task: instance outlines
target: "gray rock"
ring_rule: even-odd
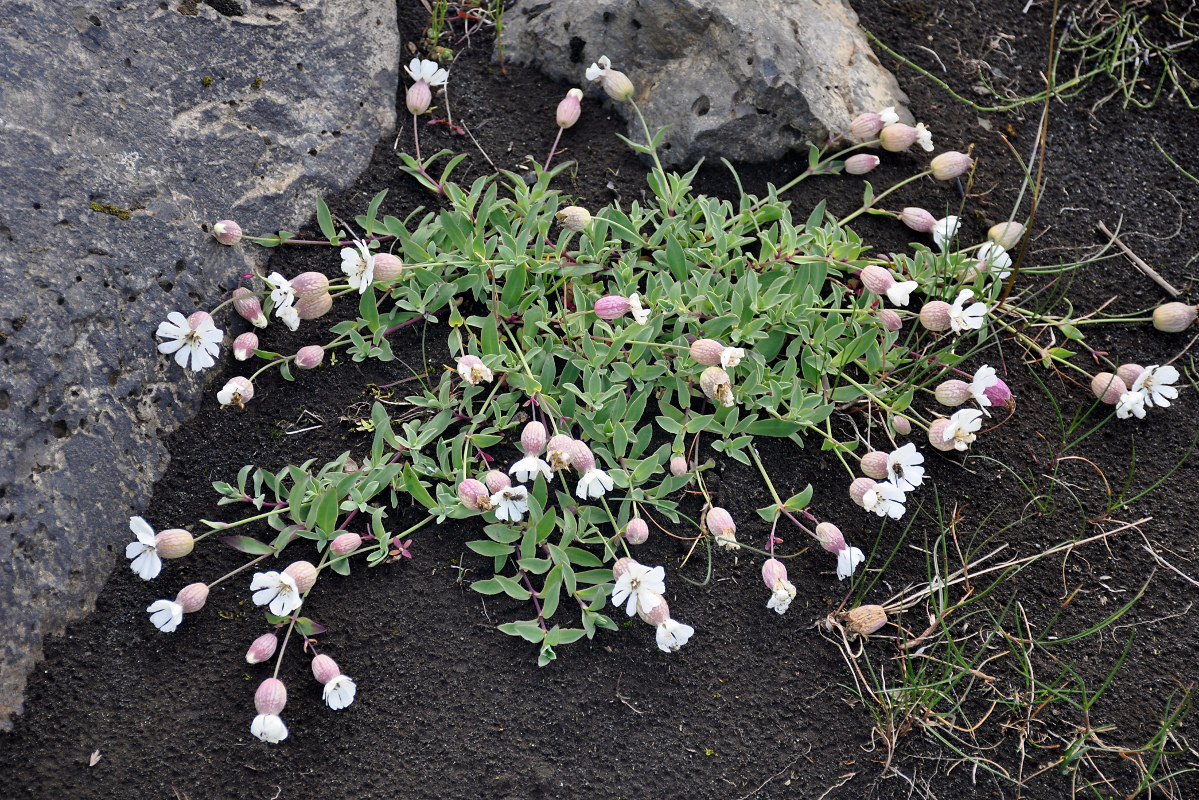
[[[0,726],[20,707],[26,673],[41,654],[44,638],[89,611],[114,562],[124,566],[129,516],[145,507],[169,457],[159,438],[193,413],[205,382],[155,351],[153,333],[168,311],[210,307],[262,253],[218,245],[205,226],[228,216],[248,230],[268,231],[297,226],[311,214],[315,196],[347,187],[365,166],[378,139],[394,128],[398,54],[396,7],[392,0],[344,0],[308,3],[231,0],[148,2],[77,0],[71,3],[4,0],[0,19],[0,279],[0,513]]]
[[[725,157],[735,161],[771,161],[810,141],[823,142],[831,132],[844,132],[855,114],[895,106],[907,120],[906,97],[891,74],[881,66],[857,25],[857,17],[845,0],[520,0],[505,15],[503,31],[504,59],[536,66],[552,78],[584,87],[586,68],[604,54],[634,81],[636,100],[652,131],[670,125],[660,155],[667,165],[691,163],[702,157]],[[646,138],[629,104],[617,104],[617,109],[629,122],[629,137],[638,142]],[[587,90],[599,93],[598,83]]]

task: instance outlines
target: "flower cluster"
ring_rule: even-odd
[[[1171,365],[1151,365],[1147,367],[1132,363],[1121,365],[1115,373],[1102,372],[1094,376],[1091,383],[1093,394],[1103,402],[1114,406],[1118,418],[1124,419],[1134,416],[1139,419],[1144,419],[1147,409],[1157,407],[1168,407],[1178,396],[1178,390],[1174,385],[1180,377],[1178,370]]]
[[[623,607],[627,616],[637,615],[641,620],[656,627],[656,643],[663,652],[670,653],[676,652],[686,644],[694,633],[693,627],[676,621],[672,618],[665,597],[664,568],[660,566],[651,568],[643,565],[631,558],[626,557],[616,560],[612,569],[615,582],[611,599],[614,606]]]

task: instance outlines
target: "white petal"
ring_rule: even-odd
[[[323,699],[332,710],[340,710],[349,706],[353,701],[356,695],[356,682],[344,675],[339,675],[325,684],[323,692]]]
[[[862,563],[865,559],[864,553],[858,547],[847,547],[838,552],[838,561],[837,572],[838,578],[842,580],[851,576],[855,572],[858,565]]]
[[[137,516],[132,516],[130,520],[129,526],[139,542],[146,545],[153,546],[156,544],[156,534],[154,530],[143,517]]]
[[[138,576],[147,581],[155,578],[161,572],[162,562],[155,549],[146,549],[132,561],[131,566],[133,570]]]
[[[273,715],[260,714],[252,720],[251,731],[254,736],[267,743],[276,744],[287,738],[288,734],[288,729],[279,716]]]

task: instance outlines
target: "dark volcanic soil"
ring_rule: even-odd
[[[965,761],[939,738],[1009,774],[1027,778],[1061,758],[1065,744],[1086,725],[1100,730],[1089,745],[1134,748],[1151,741],[1167,703],[1195,678],[1195,633],[1185,614],[1199,595],[1196,584],[1155,562],[1146,545],[1187,576],[1199,575],[1194,507],[1199,471],[1192,457],[1157,490],[1106,518],[1107,490],[1119,496],[1133,467],[1130,495],[1148,488],[1172,470],[1196,436],[1199,409],[1190,352],[1177,362],[1187,384],[1175,406],[1140,421],[1112,421],[1069,452],[1054,482],[1045,477],[1062,442],[1055,403],[1068,423],[1090,394],[1068,376],[1026,367],[1023,349],[1007,339],[987,361],[1002,366],[1019,402],[1015,416],[981,438],[967,461],[926,453],[945,515],[957,508],[960,545],[981,542],[1024,513],[1029,519],[985,547],[1007,543],[1012,558],[1149,517],[1137,527],[1039,564],[1000,584],[986,607],[1038,635],[1057,614],[1054,631],[1063,638],[1105,620],[1149,581],[1143,597],[1114,628],[1034,657],[1037,681],[1050,684],[1068,665],[1094,692],[1130,647],[1106,694],[1084,714],[1082,695],[1044,707],[1038,695],[1024,720],[992,701],[1028,691],[1006,657],[984,666],[970,699],[947,724],[915,719],[899,730],[877,730],[839,648],[812,626],[846,599],[826,556],[813,551],[789,563],[799,598],[783,618],[766,610],[758,557],[716,554],[713,581],[702,587],[671,579],[670,608],[698,632],[679,655],[661,654],[642,624],[559,649],[559,660],[539,670],[532,647],[494,628],[526,611],[513,602],[472,593],[469,581],[490,576],[488,562],[465,549],[480,527],[473,521],[426,527],[413,537],[411,560],[319,581],[305,608],[329,628],[320,643],[359,684],[357,701],[342,713],[325,708],[303,657],[288,655],[280,674],[290,689],[287,742],[269,747],[250,736],[254,689],[267,672],[242,660],[247,644],[266,628],[239,578],[214,590],[205,609],[167,637],[151,627],[144,609],[151,601],[192,581],[210,580],[243,562],[242,555],[206,542],[148,587],[125,566],[123,532],[113,532],[114,571],[93,615],[48,645],[13,733],[0,734],[0,795],[4,798],[566,798],[1069,797],[1082,780],[1111,779],[1100,795],[1126,797],[1138,787],[1133,757],[1097,756],[1033,776],[1024,792]],[[1052,103],[1045,185],[1027,263],[1047,266],[1095,251],[1098,223],[1123,224],[1123,239],[1175,286],[1190,289],[1199,188],[1166,163],[1151,143],[1158,142],[1192,173],[1199,172],[1196,116],[1176,97],[1149,111],[1123,110],[1117,98],[1091,110],[1114,86],[1102,79],[1077,98]],[[160,529],[220,515],[210,481],[232,480],[243,463],[272,468],[370,447],[347,419],[370,414],[371,386],[391,384],[448,364],[444,329],[401,331],[392,364],[339,362],[288,382],[264,377],[245,412],[218,409],[215,391],[244,365],[226,363],[198,416],[171,438],[172,463],[144,516]],[[892,47],[973,98],[975,60],[986,61],[1017,94],[1041,89],[1050,4],[1008,0],[945,3],[858,2],[863,24]],[[964,215],[963,241],[975,242],[1015,204],[1023,174],[1006,141],[1025,157],[1033,146],[1041,105],[999,115],[977,112],[886,56],[941,149],[973,146],[980,163]],[[492,65],[488,38],[476,35],[452,68],[450,107],[497,165],[510,169],[527,154],[542,160],[554,135],[553,110],[566,89],[519,67]],[[566,133],[560,157],[579,162],[558,187],[590,207],[641,196],[645,168],[613,135],[623,128],[613,114],[589,98],[580,124]],[[879,538],[880,566],[903,526],[879,528],[846,498],[844,469],[828,454],[771,441],[761,451],[783,497],[814,484],[814,508],[867,550]],[[1068,294],[1076,309],[1133,312],[1168,298],[1121,256],[1076,273]],[[400,173],[388,130],[356,188],[328,200],[335,213],[352,218],[383,187],[391,189],[383,211],[402,217],[434,200]],[[907,582],[927,580],[924,542],[938,533],[931,489],[909,533],[866,602],[880,602]],[[1190,341],[1137,323],[1094,332],[1092,346],[1120,360],[1163,364]],[[770,501],[755,470],[725,462],[712,485],[740,524],[739,538],[760,544],[767,532],[752,510]],[[788,199],[805,210],[828,192],[834,214],[856,207],[860,185],[849,178],[807,182]],[[679,569],[687,545],[657,533],[642,550],[644,560],[701,581],[707,562],[695,558]],[[441,126],[426,126],[421,149],[469,152],[462,183],[491,170],[470,141]],[[296,249],[278,253],[270,266],[292,276],[305,269],[338,270],[333,252]],[[878,250],[903,249],[910,238],[892,221],[867,218],[854,227]],[[739,168],[748,192],[783,182],[801,167],[798,160]],[[957,188],[913,185],[891,206],[958,207]],[[893,686],[899,669],[893,629],[864,647]],[[871,180],[882,187],[911,174],[921,158],[889,157]],[[400,2],[403,40],[417,42],[428,16],[417,2]],[[288,352],[310,340],[272,325],[263,348]],[[699,183],[704,192],[729,194],[732,184],[722,167],[706,167]],[[989,458],[1004,463],[1057,508],[1043,517],[1012,475]],[[1198,728],[1187,718],[1167,749],[1187,750]],[[1176,778],[1175,797],[1199,797],[1199,776]],[[1193,749],[1169,760],[1171,770],[1196,768],[1199,754]],[[899,621],[916,634],[928,625],[918,610]],[[395,525],[414,523],[416,510],[400,510]],[[805,544],[785,531],[785,551]]]

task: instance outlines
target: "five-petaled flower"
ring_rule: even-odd
[[[448,80],[448,72],[433,61],[417,58],[413,58],[405,71],[414,82],[423,81],[431,87],[445,86]]]
[[[900,519],[905,512],[905,493],[892,483],[885,481],[876,483],[863,494],[862,504],[865,509],[879,516],[887,516],[893,519]]]
[[[613,489],[614,485],[613,479],[602,469],[595,467],[586,470],[578,482],[576,489],[576,496],[581,499],[597,499]]]
[[[495,512],[497,519],[503,521],[520,522],[523,515],[529,511],[527,487],[519,485],[505,488],[490,496],[490,502]]]
[[[271,298],[276,310],[293,306],[296,298],[296,294],[289,280],[278,272],[272,272],[266,279],[267,284],[271,287]]]
[[[332,710],[340,710],[349,706],[354,700],[356,693],[356,683],[346,675],[340,674],[324,684],[323,699]]]
[[[252,722],[251,731],[254,736],[267,743],[276,744],[287,738],[288,734],[288,729],[279,716],[274,714],[258,714]]]
[[[934,149],[931,132],[924,123],[917,123],[915,127],[916,133],[916,142],[925,152],[932,152]]]
[[[886,468],[887,474],[886,480],[896,488],[905,493],[913,490],[922,484],[925,470],[923,466],[924,458],[913,443],[909,443],[891,452],[888,456]]]
[[[537,474],[543,474],[547,483],[553,481],[553,473],[548,462],[535,455],[527,455],[510,467],[509,472],[520,483],[532,482]]]
[[[943,440],[948,443],[952,441],[954,449],[964,452],[975,441],[977,432],[981,427],[983,412],[975,409],[962,409],[950,416],[942,434]]]
[[[165,599],[160,599],[151,604],[147,609],[150,614],[150,620],[159,630],[165,633],[174,632],[183,618],[184,609],[181,604]]]
[[[651,611],[662,599],[665,589],[664,579],[665,573],[664,568],[660,566],[651,568],[634,561],[629,563],[626,570],[616,579],[612,595],[613,605],[617,607],[624,606],[626,614],[631,617],[641,612]]]
[[[302,603],[302,596],[295,579],[285,572],[270,571],[255,573],[250,587],[254,593],[252,597],[254,603],[259,606],[268,605],[271,613],[280,617],[285,617],[299,609]]]
[[[157,576],[161,570],[162,562],[157,550],[156,534],[153,528],[140,516],[130,517],[129,525],[137,540],[127,545],[126,552],[126,557],[132,560],[131,566],[134,572],[144,580],[151,580]]]
[[[1143,419],[1146,414],[1145,408],[1147,395],[1142,391],[1126,391],[1121,394],[1117,403],[1115,411],[1118,418],[1125,419],[1135,415],[1139,419]]]
[[[973,376],[972,381],[967,387],[977,404],[984,409],[984,413],[989,415],[985,408],[992,405],[992,401],[986,393],[987,390],[998,385],[999,381],[996,370],[985,364],[980,366]]]
[[[651,315],[651,310],[647,305],[643,305],[638,293],[631,293],[628,299],[631,313],[636,323],[643,324],[647,324]]]
[[[899,122],[899,117],[895,110],[895,106],[890,106],[883,109],[879,112],[880,120],[884,126],[894,124]]]
[[[353,247],[346,247],[341,249],[342,264],[341,269],[348,277],[347,283],[350,288],[358,290],[360,294],[364,294],[374,281],[374,256],[365,242],[356,239]]]
[[[1001,245],[995,242],[989,241],[981,245],[977,253],[979,271],[986,273],[993,272],[998,279],[1002,280],[1009,277],[1012,264],[1012,258]]]
[[[1134,382],[1130,390],[1136,392],[1143,392],[1145,396],[1145,404],[1149,406],[1168,407],[1171,401],[1178,398],[1178,390],[1172,385],[1179,379],[1179,371],[1171,365],[1152,365],[1147,367]]]
[[[944,252],[953,239],[957,234],[960,225],[958,216],[950,215],[935,222],[931,231],[935,244]]]
[[[736,367],[745,356],[744,348],[736,347],[727,347],[722,349],[719,358],[721,367],[727,370]]]
[[[215,364],[215,360],[219,353],[219,345],[223,338],[223,331],[217,329],[210,315],[202,311],[198,311],[185,318],[182,313],[175,311],[169,313],[166,321],[161,322],[156,332],[157,337],[165,340],[158,345],[159,352],[165,354],[173,354],[178,365],[186,368],[190,362],[191,370],[198,372]]]
[[[985,304],[977,301],[967,306],[966,304],[975,296],[972,289],[962,289],[955,300],[950,309],[949,316],[950,327],[954,333],[960,333],[967,330],[976,330],[981,329],[984,318],[988,310]]]
[[[662,652],[671,653],[676,652],[687,643],[694,633],[694,627],[678,622],[673,619],[668,619],[657,626],[655,637],[657,645]]]

